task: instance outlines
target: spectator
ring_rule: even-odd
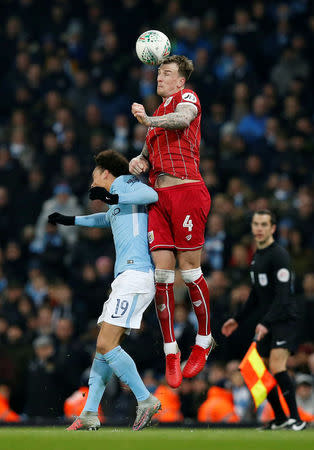
[[[230,243],[225,230],[225,226],[223,217],[221,215],[212,213],[209,218],[204,247],[207,262],[213,270],[222,270],[225,266],[229,256],[230,248]]]
[[[285,95],[291,80],[297,77],[307,78],[309,75],[309,66],[307,62],[301,57],[297,55],[296,51],[293,48],[289,47],[284,49],[279,63],[274,66],[271,73],[271,79],[277,87],[278,91],[281,96]]]
[[[37,222],[36,229],[36,239],[42,244],[44,240],[44,232],[47,221],[48,215],[55,211],[59,212],[63,214],[72,215],[80,215],[82,212],[81,208],[78,204],[77,198],[71,194],[71,188],[66,184],[59,184],[55,186],[53,193],[54,197],[44,202],[42,210]],[[62,227],[61,226],[60,231],[61,236],[63,236],[66,241],[68,245],[73,245],[77,238],[77,234],[74,229]]]
[[[266,121],[267,117],[266,104],[265,100],[263,96],[258,96],[254,98],[252,108],[252,114],[247,114],[249,115],[243,117],[238,126],[238,131],[241,136],[245,139],[247,143],[252,144],[259,138],[263,137],[265,133],[266,129]]]
[[[62,386],[62,372],[59,372],[54,359],[54,347],[53,342],[48,336],[41,336],[36,339],[33,344],[35,354],[35,358],[31,361],[28,368],[26,389],[25,414],[30,417],[58,417],[62,416],[63,410],[63,400],[60,394]]]
[[[296,397],[298,408],[303,408],[301,409],[313,417],[314,417],[314,401],[313,380],[313,376],[306,374],[296,374]]]

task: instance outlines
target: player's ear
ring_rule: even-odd
[[[178,87],[181,88],[184,86],[186,81],[184,77],[180,77],[178,81]]]
[[[101,175],[102,179],[105,180],[107,179],[110,172],[108,172],[110,171],[106,169],[104,170],[103,171]]]

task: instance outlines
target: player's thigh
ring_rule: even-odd
[[[149,247],[151,251],[163,249],[174,249],[174,240],[169,217],[165,206],[164,193],[158,191],[159,199],[155,204],[150,205],[148,215],[148,237]]]
[[[134,328],[140,328],[142,315],[145,310],[149,305],[153,298],[155,293],[154,276],[153,271],[145,272],[136,271],[132,270],[128,270],[118,276],[111,285],[112,290],[108,300],[104,304],[103,310],[98,320],[98,324],[105,322],[109,324],[127,329]]]
[[[188,270],[200,267],[201,263],[201,259],[202,249],[197,249],[199,250],[195,250],[179,251],[177,253],[177,257],[180,270]]]
[[[202,183],[180,187],[177,192],[173,191],[171,198],[171,224],[174,237],[175,248],[179,251],[192,251],[201,249],[204,243],[205,228],[210,207],[210,196],[205,185]]]

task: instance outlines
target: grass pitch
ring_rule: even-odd
[[[274,431],[260,432],[250,429],[173,429],[157,428],[147,429],[140,432],[133,432],[129,429],[104,428],[95,432],[80,431],[76,432],[65,432],[62,428],[0,428],[0,450],[108,450],[211,450],[309,450],[314,448],[314,429],[308,429],[302,432],[282,431]]]

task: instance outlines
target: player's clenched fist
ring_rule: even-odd
[[[137,176],[147,171],[148,171],[150,166],[148,161],[143,156],[139,155],[131,160],[129,164],[129,171],[132,175],[136,175]]]
[[[150,126],[150,120],[147,115],[144,107],[142,104],[134,103],[133,102],[131,109],[131,111],[134,116],[139,122],[140,123],[146,126]]]

